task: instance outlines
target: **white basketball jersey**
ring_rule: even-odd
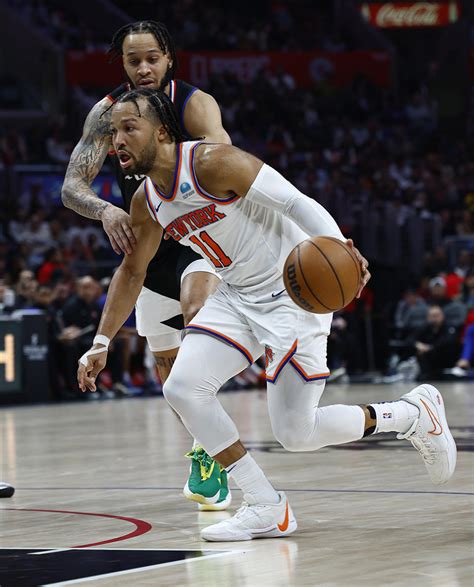
[[[204,190],[199,184],[194,171],[194,161],[196,149],[203,141],[192,141],[177,144],[177,160],[171,194],[163,194],[149,177],[144,184],[149,212],[170,236],[185,246],[189,246],[207,260],[225,282],[238,289],[243,288],[247,291],[256,290],[272,284],[281,277],[285,260],[292,249],[308,237],[293,221],[274,211],[235,195],[220,199]]]

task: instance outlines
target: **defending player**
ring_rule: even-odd
[[[239,440],[238,430],[216,397],[219,388],[266,349],[268,410],[275,438],[289,451],[307,451],[356,440],[373,433],[394,431],[411,442],[421,455],[433,483],[444,483],[452,476],[456,461],[456,447],[448,427],[441,393],[431,385],[420,385],[397,401],[363,406],[337,405],[318,408],[328,374],[326,366],[326,343],[332,316],[310,314],[293,304],[283,287],[282,270],[286,257],[296,244],[310,236],[330,236],[345,240],[333,218],[323,207],[305,196],[275,170],[249,154],[227,145],[209,145],[198,141],[184,142],[170,101],[164,93],[141,90],[128,93],[114,106],[112,116],[113,142],[124,169],[149,176],[132,200],[131,217],[138,244],[133,253],[125,258],[113,278],[95,344],[81,359],[77,377],[82,390],[95,388],[95,378],[105,364],[108,344],[126,318],[141,288],[149,259],[154,255],[164,229],[168,235],[211,259],[223,280],[187,328],[188,332],[163,391],[167,400],[180,415],[187,429],[230,474],[244,493],[244,504],[233,517],[202,530],[201,537],[214,541],[231,541],[285,536],[295,531],[296,522],[284,492],[277,492]],[[363,288],[369,277],[366,260],[353,248],[361,264]],[[190,187],[184,194],[177,188],[183,181]]]
[[[86,120],[82,137],[71,156],[62,191],[63,203],[81,215],[101,221],[115,251],[130,254],[135,246],[135,238],[128,213],[132,197],[144,178],[140,174],[122,173],[117,157],[111,148],[110,133],[110,105],[131,86],[163,89],[171,98],[177,111],[182,132],[188,137],[205,137],[206,142],[231,143],[230,138],[222,126],[220,109],[213,97],[180,80],[174,79],[177,63],[174,44],[165,26],[155,21],[140,21],[122,27],[113,37],[110,50],[113,57],[122,57],[124,68],[130,82],[117,88],[93,107]],[[155,359],[161,380],[166,381],[180,345],[180,332],[201,307],[209,294],[214,291],[219,281],[210,265],[190,249],[184,249],[170,239],[162,243],[159,252],[151,261],[136,307],[137,330],[140,335],[145,336]],[[197,446],[188,454],[192,459],[191,474],[184,492],[191,499],[201,502],[200,509],[225,509],[231,500],[225,471],[220,471],[202,449]],[[126,211],[98,198],[91,186],[109,152],[121,191]],[[219,498],[217,503],[211,503],[217,493]]]

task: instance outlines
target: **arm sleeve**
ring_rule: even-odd
[[[271,167],[264,163],[245,197],[250,201],[279,212],[294,221],[309,236],[330,236],[346,241],[334,219],[325,208],[302,193],[279,173]]]

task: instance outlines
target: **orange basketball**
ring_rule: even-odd
[[[357,293],[360,286],[361,278],[360,265],[355,255],[347,244],[333,237],[312,237],[302,242],[293,249],[286,260],[284,268],[284,283],[289,295],[298,306],[310,312],[321,314],[330,313],[341,309],[351,302]]]

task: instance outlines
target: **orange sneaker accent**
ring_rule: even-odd
[[[282,532],[286,531],[288,527],[289,523],[289,515],[288,506],[288,502],[287,500],[285,512],[285,516],[284,520],[282,524],[277,524],[279,530]]]
[[[439,421],[434,413],[429,407],[423,400],[420,400],[421,402],[424,406],[428,413],[433,424],[433,430],[427,432],[430,434],[435,435],[440,435],[443,433],[443,429]],[[438,425],[439,429],[437,427]]]

